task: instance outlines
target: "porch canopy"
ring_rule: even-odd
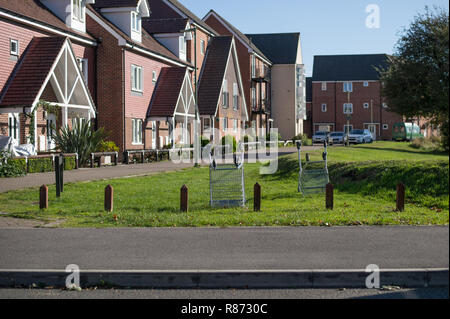
[[[195,103],[195,97],[189,72],[187,68],[175,67],[162,68],[147,114],[147,121],[167,122],[169,126],[169,137],[173,146],[178,142],[185,145],[191,144],[192,138],[189,138],[189,125],[195,121],[195,114],[196,110]],[[180,141],[177,142],[174,130],[179,123],[183,124],[181,134],[177,134]]]
[[[64,37],[35,37],[31,42],[21,58],[7,83],[3,94],[0,98],[0,113],[32,113],[41,99],[49,103],[61,107],[62,111],[62,126],[67,125],[68,117],[77,117],[89,119],[95,116],[95,107],[82,73],[79,67],[69,39]]]

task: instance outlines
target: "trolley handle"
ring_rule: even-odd
[[[296,141],[296,145],[298,150],[300,150],[302,145],[302,141]]]

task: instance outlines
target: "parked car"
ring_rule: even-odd
[[[343,132],[333,132],[328,135],[328,142],[330,145],[337,144],[344,144],[346,141],[346,134]]]
[[[357,129],[350,131],[350,132],[348,136],[349,143],[353,144],[372,143],[373,139],[372,135],[370,131],[366,129]]]
[[[421,134],[420,130],[420,128],[417,124],[411,123],[407,123],[401,122],[403,123],[395,123],[393,127],[393,140],[396,141],[411,141],[418,138],[425,137]]]
[[[329,132],[323,131],[318,131],[313,135],[312,140],[313,144],[316,143],[323,143],[328,140],[327,139]]]

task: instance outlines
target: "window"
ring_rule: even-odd
[[[228,129],[228,118],[224,117],[226,118],[223,118],[223,131],[225,131],[225,133]]]
[[[383,108],[388,108],[388,107],[387,103],[384,103],[382,104]]]
[[[9,113],[8,116],[8,122],[9,136],[16,140],[20,140],[20,122],[19,113]]]
[[[365,87],[369,87],[369,82],[368,81],[364,81],[363,87],[364,86]]]
[[[233,83],[233,108],[234,110],[238,110],[239,106],[239,92],[237,83]]]
[[[251,57],[251,72],[252,78],[255,78],[256,76],[256,58],[253,54]]]
[[[352,114],[353,112],[353,104],[351,103],[345,103],[343,106],[343,113],[346,114]]]
[[[203,121],[203,130],[205,130],[205,131],[210,129],[211,127],[210,118],[204,118]]]
[[[233,132],[237,132],[238,130],[238,121],[237,119],[233,119]]]
[[[321,107],[322,112],[327,112],[327,104],[322,104]]]
[[[86,84],[88,83],[88,60],[86,59],[81,58],[77,58],[77,61],[82,74],[85,80]]]
[[[142,67],[136,66],[137,65],[132,65],[131,70],[131,75],[132,91],[141,92],[143,92],[143,78]]]
[[[84,21],[83,8],[82,4],[82,0],[72,0],[72,18],[83,22]]]
[[[255,108],[256,106],[256,88],[252,88],[251,93],[251,99],[252,107]]]
[[[141,23],[141,19],[138,13],[136,12],[131,12],[131,25],[132,31],[140,32]]]
[[[348,134],[350,132],[353,130],[353,125],[344,125],[344,133]]]
[[[157,81],[157,73],[158,72],[154,71],[152,73],[152,81],[154,85]]]
[[[389,129],[389,125],[387,124],[383,124],[383,130],[388,130]]]
[[[353,87],[352,82],[344,82],[343,87],[343,92],[353,92]]]
[[[202,40],[200,42],[200,50],[202,55],[205,54],[205,42],[206,41]]]
[[[326,82],[322,82],[321,87],[322,91],[326,91],[327,89],[327,83]]]
[[[181,36],[183,37],[179,37],[179,49],[181,53],[186,53],[186,44],[185,37]]]
[[[228,81],[226,80],[223,81],[222,96],[222,105],[224,108],[228,108],[229,106],[229,98],[228,85]]]
[[[19,54],[19,41],[17,40],[10,39],[10,54],[14,56],[18,56]]]
[[[143,121],[139,119],[132,119],[132,143],[135,144],[142,144],[142,125]]]
[[[364,103],[363,106],[366,110],[367,109],[369,108],[369,103]]]

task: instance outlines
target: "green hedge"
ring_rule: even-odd
[[[50,158],[38,158],[36,159],[28,159],[28,173],[34,173],[49,172],[53,171],[53,166],[52,159]]]
[[[3,165],[3,167],[0,167],[0,177],[13,177],[26,175],[27,171],[27,164],[25,159],[19,158],[21,159],[9,159],[7,165]],[[29,158],[28,161],[28,173],[53,172],[53,162],[52,158]],[[72,157],[65,157],[65,161],[64,170],[72,170],[76,168],[76,159],[73,155]]]
[[[67,170],[72,170],[76,168],[76,158],[74,157],[65,157],[65,165],[64,169]]]

